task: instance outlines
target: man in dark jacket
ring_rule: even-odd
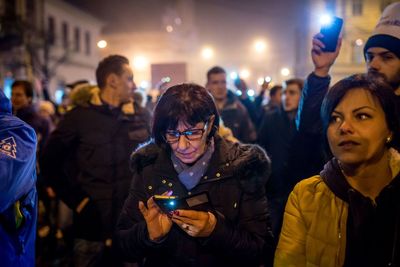
[[[32,84],[28,81],[22,80],[18,80],[13,82],[12,87],[11,100],[12,104],[13,114],[22,120],[30,125],[35,131],[37,135],[38,143],[38,152],[40,153],[49,135],[50,131],[50,126],[48,121],[40,116],[36,110],[33,104],[33,100],[34,92]]]
[[[110,266],[118,262],[115,256],[112,264],[103,257],[107,247],[111,247],[113,230],[124,201],[127,196],[131,177],[131,173],[129,169],[129,159],[130,155],[138,145],[149,138],[149,125],[150,117],[149,112],[132,101],[132,92],[136,88],[129,62],[124,56],[114,55],[102,60],[97,67],[96,76],[99,88],[89,88],[88,92],[92,94],[89,102],[82,106],[78,106],[68,112],[50,137],[42,158],[42,172],[59,197],[74,211],[74,225],[75,231],[74,260],[75,266]]]
[[[231,129],[235,138],[244,143],[256,142],[256,130],[247,110],[232,92],[227,89],[226,82],[226,73],[223,68],[216,66],[207,71],[207,82],[206,87],[210,92],[213,97],[219,112],[223,121],[224,125]]]
[[[36,174],[36,136],[34,130],[24,122],[11,114],[11,104],[0,88],[0,266],[32,267],[35,266],[35,244],[37,213]]]
[[[271,176],[266,185],[266,192],[269,203],[272,227],[272,230],[275,237],[279,236],[285,204],[289,193],[292,189],[292,185],[287,176],[288,164],[290,149],[292,145],[293,139],[296,133],[295,119],[303,85],[302,79],[288,79],[285,83],[282,94],[282,102],[281,107],[266,113],[260,126],[258,133],[258,142],[266,151],[271,158],[272,168]]]

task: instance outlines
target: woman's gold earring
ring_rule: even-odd
[[[386,139],[386,144],[390,143],[392,139],[392,136],[388,136]]]

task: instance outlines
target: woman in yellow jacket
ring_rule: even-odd
[[[320,266],[324,267],[349,266],[400,266],[400,155],[394,147],[399,147],[400,137],[399,114],[395,107],[396,97],[392,89],[378,77],[362,75],[354,75],[340,81],[329,90],[322,104],[321,114],[328,143],[334,157],[326,164],[323,171],[318,175],[302,181],[296,185],[287,202],[282,230],[276,252],[274,266],[297,266]]]

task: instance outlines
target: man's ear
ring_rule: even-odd
[[[112,88],[116,88],[117,86],[117,78],[118,78],[116,74],[114,73],[112,73],[108,75],[106,79],[106,84]]]

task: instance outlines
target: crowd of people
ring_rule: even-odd
[[[221,66],[214,66],[206,73],[207,83],[203,86],[191,82],[168,87],[164,81],[158,97],[144,105],[141,97],[134,94],[136,88],[133,72],[126,57],[113,54],[101,60],[96,69],[97,86],[84,80],[76,81],[57,107],[47,100],[35,104],[32,83],[19,79],[12,84],[11,102],[0,91],[0,262],[6,266],[262,266],[400,266],[400,70],[400,2],[386,8],[364,48],[367,71],[344,78],[330,88],[329,72],[340,52],[341,44],[340,37],[334,52],[325,52],[320,32],[313,37],[311,56],[315,69],[305,80],[293,78],[270,88],[269,82],[264,82],[257,97],[249,98],[245,81],[239,78],[235,82],[239,95],[228,89],[226,72]]]

